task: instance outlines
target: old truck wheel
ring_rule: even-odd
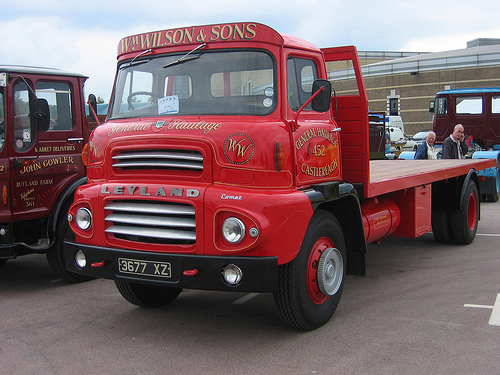
[[[468,244],[472,242],[475,236],[477,229],[479,217],[479,198],[477,188],[473,181],[469,181],[467,186],[465,202],[462,207],[450,213],[451,231],[452,229],[453,238],[456,243],[463,244]]]
[[[286,324],[292,327],[305,330],[313,330],[328,322],[335,311],[341,296],[346,266],[346,254],[344,238],[340,225],[336,218],[329,212],[318,210],[313,216],[310,222],[300,250],[296,258],[292,261],[281,266],[279,270],[279,289],[274,294],[275,303],[282,319]]]
[[[141,307],[160,307],[173,301],[181,292],[183,288],[175,288],[152,285],[139,284],[115,280],[115,285],[120,293],[128,302]]]
[[[66,281],[73,283],[77,283],[87,281],[93,279],[92,277],[78,274],[68,271],[65,266],[64,249],[64,239],[73,241],[75,238],[74,234],[70,228],[67,219],[67,214],[71,202],[68,202],[63,208],[57,223],[57,239],[53,246],[47,251],[46,256],[49,264],[54,274]]]
[[[451,230],[448,211],[443,209],[432,209],[432,217],[431,222],[433,235],[436,241],[440,243],[451,243],[453,240],[452,232]]]

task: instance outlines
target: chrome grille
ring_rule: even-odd
[[[113,234],[116,238],[145,243],[172,244],[194,244],[196,241],[196,235],[195,212],[194,207],[188,204],[181,204],[169,202],[145,201],[115,201],[111,202],[104,207],[109,212],[104,219],[111,224],[104,232]]]
[[[169,169],[178,170],[199,171],[203,171],[203,157],[202,152],[190,150],[179,150],[170,149],[166,150],[148,150],[126,151],[112,157],[114,168],[131,169]]]

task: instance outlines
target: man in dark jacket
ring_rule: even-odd
[[[414,159],[437,159],[436,153],[433,146],[436,138],[436,134],[431,131],[427,133],[425,141],[419,146],[414,156]]]
[[[462,124],[457,124],[454,128],[453,133],[449,137],[445,139],[443,143],[442,154],[442,159],[464,159],[467,152],[467,146],[464,141],[464,128]]]

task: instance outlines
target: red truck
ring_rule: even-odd
[[[0,65],[0,184],[2,191],[2,201],[0,207],[0,264],[22,255],[34,253],[45,253],[53,271],[65,280],[76,282],[88,279],[88,277],[70,272],[65,268],[63,256],[63,238],[74,238],[67,222],[67,213],[77,187],[86,182],[85,169],[81,156],[83,145],[88,142],[89,126],[85,113],[83,91],[85,76],[55,69],[22,66]]]
[[[500,195],[500,87],[492,87],[488,88],[471,88],[451,89],[439,92],[429,105],[430,111],[433,115],[433,129],[436,134],[436,142],[441,143],[452,134],[455,126],[461,123],[464,127],[468,149],[467,156],[475,159],[488,158],[496,160],[496,166],[485,170],[479,171],[479,175],[482,180],[480,186],[482,199],[492,202],[498,202]]]
[[[367,244],[390,236],[417,237],[431,230],[440,242],[470,243],[475,236],[480,213],[477,171],[492,165],[490,160],[407,161],[369,160],[369,138],[368,103],[355,47],[321,49],[299,38],[281,34],[259,23],[230,23],[171,29],[122,38],[118,46],[118,68],[106,123],[95,129],[88,143],[87,171],[88,183],[78,188],[67,218],[77,240],[65,242],[65,258],[68,271],[88,276],[113,279],[124,299],[139,306],[161,306],[174,300],[184,288],[244,292],[272,292],[283,322],[299,329],[312,330],[326,323],[337,308],[346,274],[364,275]],[[345,95],[333,95],[326,64],[343,68],[350,63],[356,76],[356,88]]]

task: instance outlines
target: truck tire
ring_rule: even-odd
[[[64,239],[74,241],[75,237],[67,221],[67,214],[71,202],[69,202],[64,205],[57,223],[57,239],[53,246],[49,248],[46,254],[47,259],[53,273],[64,280],[71,283],[76,283],[88,281],[94,278],[88,276],[82,275],[68,271],[65,266],[64,251]]]
[[[140,284],[116,280],[115,281],[115,285],[120,293],[128,302],[141,307],[160,307],[173,301],[181,292],[183,288],[175,288],[152,285]]]
[[[451,212],[450,215],[451,228],[454,241],[459,244],[470,244],[473,240],[477,231],[479,216],[479,198],[477,188],[473,181],[469,181],[467,186],[465,202],[460,208]]]
[[[298,255],[293,261],[279,267],[279,284],[278,289],[274,294],[274,299],[282,320],[291,327],[306,330],[313,330],[325,324],[335,312],[341,296],[346,268],[346,253],[344,237],[341,227],[337,219],[330,213],[319,209],[313,216],[310,222]]]
[[[450,243],[453,241],[453,237],[450,224],[449,214],[447,210],[443,209],[432,209],[432,215],[431,222],[433,235],[436,241],[440,243]]]

